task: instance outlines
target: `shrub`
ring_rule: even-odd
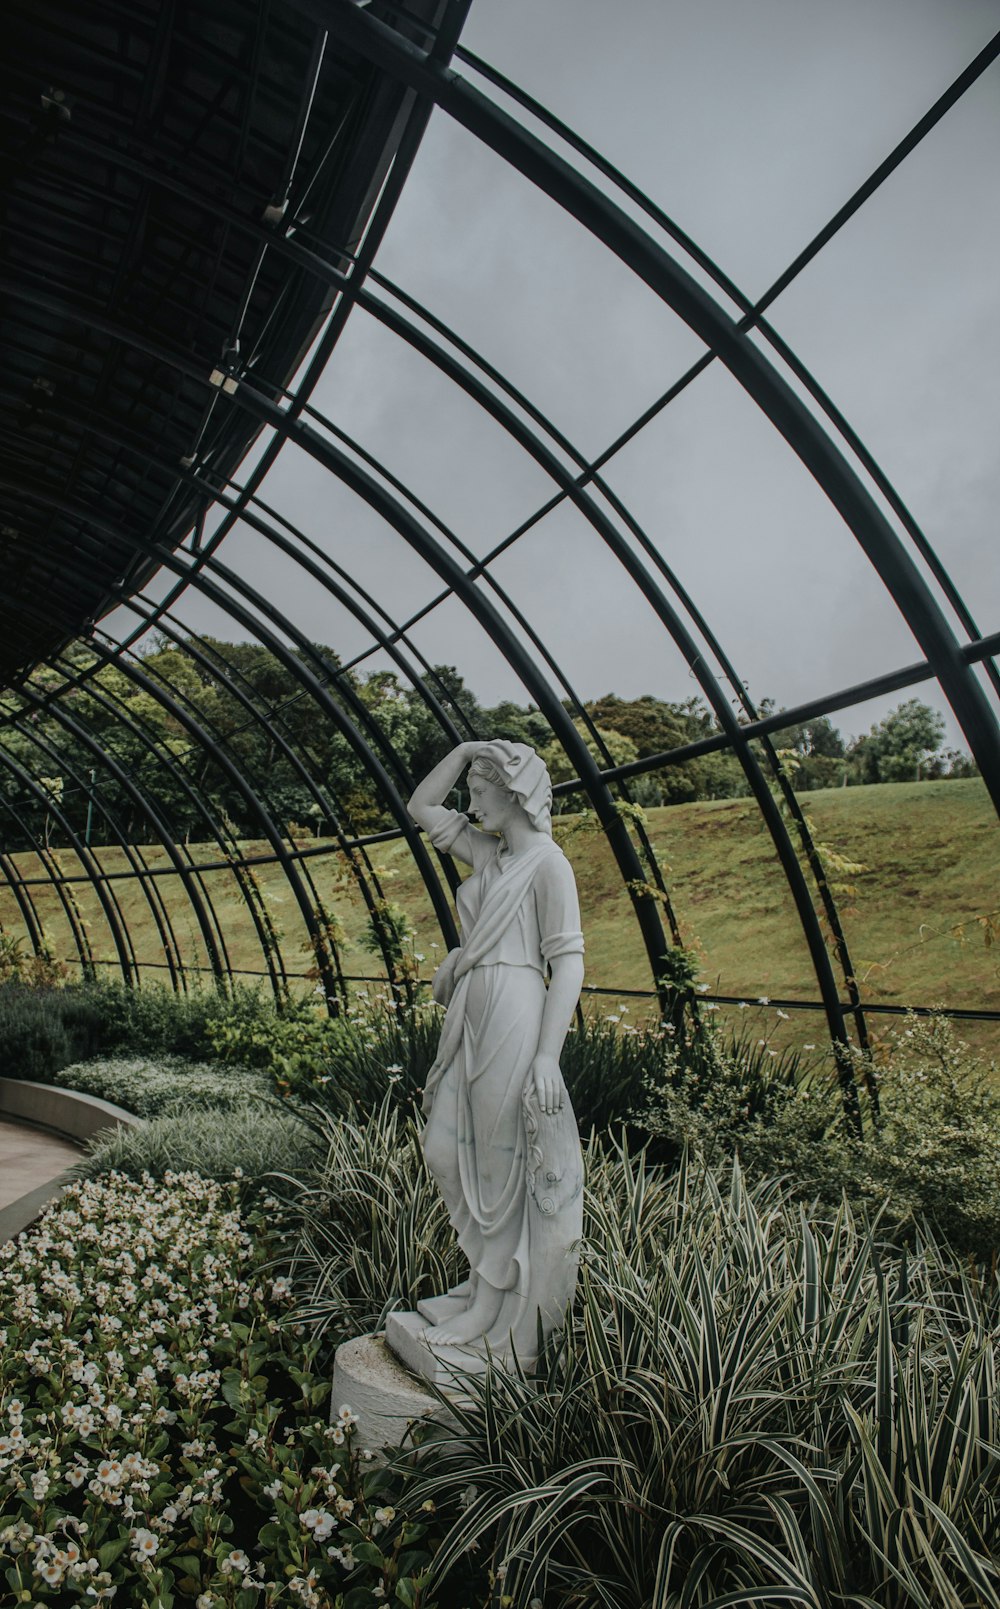
[[[665,1062],[670,1053],[670,1040],[659,1023],[633,1027],[620,1025],[620,1013],[574,1021],[566,1037],[560,1064],[581,1133],[586,1134],[593,1128],[601,1133],[625,1121],[640,1103],[645,1083]]]
[[[548,1609],[627,1609],[638,1603],[710,1605],[720,1602],[882,1605],[896,1609],[1000,1609],[1000,1572],[990,1555],[1000,1500],[997,1375],[1000,1287],[994,1275],[970,1278],[947,1248],[920,1232],[911,1251],[895,1249],[846,1204],[806,1212],[792,1190],[767,1179],[749,1186],[738,1163],[703,1171],[686,1158],[671,1171],[595,1139],[588,1148],[581,1294],[569,1328],[551,1340],[533,1379],[498,1370],[464,1380],[456,1430],[436,1434],[431,1457],[394,1466],[415,1481],[406,1506],[432,1501],[450,1525],[431,1565],[429,1590],[448,1603],[529,1605],[539,1598]],[[364,1327],[455,1277],[451,1237],[427,1181],[413,1125],[389,1102],[365,1125],[328,1123],[330,1148],[320,1181],[298,1193],[304,1227],[295,1261],[296,1283],[308,1289],[295,1314],[316,1329]],[[476,1581],[454,1578],[474,1562]]]
[[[214,1064],[194,1063],[176,1056],[162,1055],[156,1057],[102,1058],[65,1067],[55,1075],[55,1084],[111,1101],[146,1119],[172,1108],[231,1110],[267,1104],[271,1097],[269,1080],[262,1074],[234,1067],[224,1069]]]
[[[100,1013],[86,990],[79,988],[37,987],[18,981],[0,983],[0,1051],[4,1075],[47,1083],[59,1068],[70,1062],[93,1054],[100,1044]]]
[[[161,1180],[169,1173],[195,1172],[217,1181],[241,1180],[245,1199],[266,1190],[267,1175],[277,1173],[293,1177],[306,1174],[318,1159],[317,1145],[307,1126],[289,1112],[245,1107],[230,1111],[190,1110],[182,1103],[136,1129],[120,1129],[107,1138],[96,1137],[85,1157],[71,1170],[79,1177],[95,1178],[112,1171],[140,1180],[146,1174]]]
[[[973,1054],[946,1018],[911,1018],[889,1037],[885,1065],[876,1071],[882,1114],[880,1127],[869,1124],[866,1144],[851,1148],[851,1175],[844,1185],[875,1204],[887,1199],[890,1214],[907,1228],[927,1217],[950,1242],[983,1258],[996,1258],[1000,1248],[1000,1101],[996,1066]]]
[[[858,1086],[878,1085],[881,1114],[876,1124],[868,1100],[863,1101],[865,1131],[861,1141],[844,1125],[839,1088],[831,1075],[802,1076],[792,1063],[772,1062],[769,1069],[719,1047],[710,1077],[688,1071],[676,1062],[649,1084],[640,1122],[663,1146],[690,1147],[712,1165],[737,1153],[751,1177],[783,1176],[797,1195],[836,1207],[843,1193],[893,1226],[897,1235],[912,1239],[921,1221],[928,1220],[956,1250],[992,1259],[1000,1248],[1000,1098],[995,1085],[996,1069],[973,1055],[945,1018],[912,1018],[882,1044],[879,1067],[857,1057]]]
[[[30,1232],[0,1249],[7,1314],[0,1336],[0,1565],[11,1604],[124,1603],[132,1609],[168,1609],[176,1602],[218,1605],[330,1604],[345,1588],[366,1604],[382,1599],[431,1608],[421,1589],[427,1559],[427,1511],[408,1517],[400,1500],[401,1480],[352,1449],[352,1414],[345,1405],[332,1426],[327,1423],[329,1380],[313,1372],[316,1347],[283,1320],[291,1290],[288,1279],[266,1277],[261,1266],[269,1248],[262,1214],[240,1214],[231,1191],[193,1174],[152,1182],[113,1177],[73,1186]]]
[[[213,1057],[221,1024],[239,1024],[249,1044],[255,1028],[262,1045],[280,1017],[272,998],[255,988],[234,985],[230,991],[206,988],[178,994],[163,986],[132,988],[115,981],[101,981],[81,986],[80,993],[85,995],[99,1015],[101,1048],[126,1049],[145,1054],[157,1052],[181,1055],[197,1060]],[[246,1065],[261,1065],[248,1057],[244,1058]]]

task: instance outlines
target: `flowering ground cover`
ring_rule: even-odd
[[[285,1604],[355,1609],[389,1599],[406,1606],[424,1605],[425,1527],[433,1522],[432,1505],[408,1520],[394,1500],[399,1480],[354,1445],[349,1405],[327,1423],[328,1375],[313,1373],[319,1345],[286,1319],[292,1286],[270,1260],[277,1202],[242,1210],[237,1189],[191,1174],[137,1180],[113,1174],[74,1184],[31,1230],[0,1249],[0,1574],[0,1601],[34,1605],[117,1602],[140,1609],[170,1609],[176,1601],[207,1609]]]

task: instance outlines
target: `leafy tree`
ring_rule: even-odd
[[[898,706],[851,745],[848,755],[852,780],[865,783],[918,780],[931,774],[928,770],[940,750],[945,731],[943,716],[917,699],[910,699]]]
[[[826,715],[785,728],[773,734],[773,743],[789,760],[796,791],[806,791],[837,786],[842,782],[845,769],[845,745],[842,735]]]
[[[630,764],[638,757],[636,746],[632,739],[610,728],[598,726],[596,729],[613,766]],[[577,774],[575,766],[567,756],[561,743],[555,738],[540,752],[554,785],[569,780]],[[573,724],[598,766],[606,766],[608,761],[582,720],[576,719]],[[553,813],[559,814],[568,809],[579,809],[584,801],[580,794],[556,797]]]
[[[627,701],[611,693],[587,704],[587,711],[599,726],[606,726],[632,741],[639,759],[674,749],[717,733],[717,721],[702,700],[696,697],[675,704],[647,695]],[[645,805],[671,804],[706,798],[728,798],[746,793],[747,789],[740,765],[733,755],[722,751],[672,765],[650,773],[630,784],[639,802]]]

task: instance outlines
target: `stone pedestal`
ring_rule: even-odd
[[[453,1401],[462,1400],[461,1375],[483,1372],[487,1362],[482,1355],[463,1347],[439,1348],[432,1351],[423,1340],[423,1332],[449,1314],[464,1311],[465,1302],[445,1296],[420,1302],[418,1312],[397,1312],[388,1317],[385,1333],[357,1338],[342,1345],[335,1352],[330,1422],[335,1421],[342,1403],[350,1407],[359,1420],[355,1432],[357,1444],[378,1454],[387,1444],[398,1445],[413,1422],[432,1419],[441,1425],[455,1428],[458,1422],[424,1382],[445,1390]]]
[[[383,1334],[356,1338],[341,1345],[335,1352],[330,1420],[335,1423],[341,1404],[349,1406],[358,1419],[355,1435],[357,1445],[378,1454],[387,1444],[396,1445],[403,1441],[410,1424],[442,1414],[441,1404],[426,1387],[407,1370],[387,1346]]]

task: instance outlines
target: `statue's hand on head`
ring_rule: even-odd
[[[543,1115],[557,1115],[562,1109],[567,1093],[557,1056],[540,1052],[535,1056],[529,1076],[532,1081],[539,1108]]]

